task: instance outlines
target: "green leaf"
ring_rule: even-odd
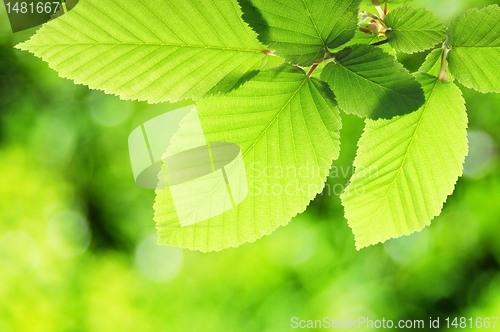
[[[428,54],[424,62],[421,66],[418,71],[420,73],[426,73],[433,76],[439,77],[440,72],[441,68],[442,58],[444,50],[441,48],[434,50]],[[454,77],[446,71],[444,79],[448,80],[452,82],[454,81]]]
[[[417,231],[430,224],[431,220],[440,213],[448,195],[452,193],[458,177],[462,174],[463,164],[468,149],[466,136],[467,118],[464,101],[459,88],[448,82],[442,83],[433,76],[418,73],[418,78],[424,89],[426,97],[426,104],[416,112],[389,120],[372,121],[367,119],[365,130],[358,144],[359,148],[354,163],[356,170],[349,185],[341,197],[345,210],[345,215],[354,233],[358,249]]]
[[[237,144],[241,149],[246,177],[246,183],[240,172],[239,182],[233,181],[232,190],[239,195],[247,183],[248,193],[242,202],[224,213],[205,219],[200,211],[214,211],[220,208],[221,198],[214,195],[219,187],[225,185],[224,181],[200,186],[192,194],[206,193],[205,206],[186,204],[186,209],[194,210],[199,221],[187,226],[182,226],[178,216],[184,212],[174,204],[169,183],[166,189],[158,189],[154,209],[160,243],[203,251],[212,251],[237,246],[246,242],[252,242],[286,224],[297,214],[302,212],[313,198],[323,189],[332,161],[339,156],[339,133],[341,122],[338,110],[334,102],[334,96],[326,84],[314,78],[307,77],[303,70],[287,65],[263,71],[239,88],[228,94],[206,98],[198,102],[197,107],[204,134],[195,135],[193,121],[185,121],[166,154],[193,148],[193,142],[227,142]],[[225,170],[229,179],[238,174],[237,167]]]
[[[49,63],[50,67],[58,71],[60,76],[72,79],[77,83],[118,95],[123,99],[147,100],[152,103],[192,98],[196,99],[208,93],[221,90],[226,91],[236,86],[248,71],[259,69],[265,60],[264,47],[258,42],[256,34],[241,19],[241,11],[235,0],[208,0],[164,1],[144,0],[110,1],[88,0],[81,2],[69,13],[44,25],[30,40],[17,46],[20,50],[28,50]]]
[[[259,40],[270,47],[276,54],[285,57],[289,62],[305,66],[309,66],[319,59],[323,59],[328,48],[335,48],[349,41],[354,35],[357,25],[360,0],[289,0],[285,2],[278,0],[240,0],[244,13],[243,18],[259,35]]]
[[[335,55],[334,62],[328,64],[324,69],[321,76],[330,86],[336,95],[340,108],[346,112],[373,119],[388,118],[398,115],[410,113],[418,109],[424,102],[424,97],[421,87],[412,75],[392,56],[375,47],[363,45],[354,45]]]
[[[442,55],[443,55],[443,50],[442,48],[440,49],[436,49],[429,53],[426,58],[424,62],[421,66],[418,71],[420,73],[426,73],[433,76],[438,76],[440,71]]]
[[[459,16],[450,23],[449,29],[449,39],[448,44],[451,48],[448,57],[449,69],[456,79],[465,86],[476,90],[483,93],[493,92],[500,93],[500,72],[499,68],[500,60],[500,7],[497,5],[491,5],[480,10],[476,9],[472,9]]]
[[[446,34],[445,28],[438,17],[428,10],[423,8],[417,8],[406,6],[402,6],[390,11],[387,15],[384,21],[389,29],[386,33],[390,45],[398,51],[406,53],[411,53],[423,51],[432,48],[438,44],[443,42]]]

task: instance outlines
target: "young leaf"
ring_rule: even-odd
[[[412,75],[392,56],[375,47],[364,45],[356,45],[347,48],[335,55],[334,62],[328,64],[324,69],[321,76],[330,86],[336,95],[340,108],[346,112],[373,119],[388,118],[413,112],[419,108],[424,102],[424,96],[421,87]]]
[[[402,6],[390,11],[387,15],[384,21],[389,29],[386,33],[390,45],[398,51],[406,53],[411,53],[423,51],[432,48],[438,44],[443,42],[446,34],[445,28],[438,17],[426,9],[422,8],[416,8],[408,6]]]
[[[235,0],[206,0],[164,1],[144,0],[110,1],[88,0],[82,2],[66,15],[44,25],[30,40],[17,46],[20,50],[28,50],[49,63],[50,67],[58,71],[60,76],[72,79],[77,83],[118,95],[123,99],[147,100],[152,103],[192,98],[196,99],[214,90],[228,90],[235,86],[247,72],[260,68],[265,60],[264,47],[258,42],[256,34],[241,19],[241,11]]]
[[[167,185],[167,189],[158,189],[154,209],[160,243],[203,251],[213,251],[250,242],[270,233],[280,226],[288,223],[293,216],[304,211],[309,202],[322,190],[332,162],[339,155],[339,132],[341,125],[339,112],[333,100],[334,96],[326,84],[314,78],[307,77],[301,69],[290,66],[282,66],[263,71],[239,88],[228,94],[209,97],[198,102],[197,107],[204,133],[201,142],[205,139],[209,142],[230,142],[239,145],[243,157],[249,193],[243,201],[225,213],[182,228]],[[192,130],[186,125],[182,126],[169,149],[183,150],[183,146],[194,139]],[[210,204],[217,205],[221,198],[209,196]],[[202,187],[196,191],[214,193],[215,189],[208,190]],[[229,169],[226,177],[231,178],[233,171]],[[224,181],[219,181],[220,185],[225,185]]]
[[[434,50],[428,54],[424,62],[421,66],[418,71],[420,73],[425,73],[434,76],[439,77],[441,71],[443,52],[444,52],[443,48],[439,48]],[[453,82],[454,78],[445,68],[444,79]],[[446,60],[444,65],[446,66]]]
[[[389,120],[367,121],[365,130],[358,144],[359,148],[354,163],[356,170],[349,185],[341,197],[345,210],[345,215],[354,233],[358,249],[417,231],[430,224],[431,220],[440,213],[448,195],[452,193],[458,177],[462,174],[463,164],[468,149],[466,136],[467,118],[464,101],[458,87],[449,82],[441,83],[436,77],[424,74],[418,74],[418,80],[422,84],[426,97],[426,104],[416,112]]]
[[[429,53],[426,58],[424,62],[421,66],[418,71],[420,73],[426,73],[433,76],[438,76],[440,71],[442,55],[443,55],[443,50],[441,47],[440,49],[436,49]]]
[[[497,5],[491,5],[480,10],[476,9],[472,9],[459,16],[450,23],[449,30],[449,39],[448,44],[451,48],[448,57],[449,69],[456,79],[465,86],[476,90],[483,93],[492,92],[500,93],[500,72],[499,68],[500,60],[500,7]]]
[[[274,0],[239,0],[244,12],[243,19],[258,32],[260,41],[267,45],[279,55],[285,57],[289,62],[305,66],[309,66],[319,59],[323,58],[328,48],[335,48],[349,41],[354,35],[357,25],[360,0],[290,0],[286,1]]]

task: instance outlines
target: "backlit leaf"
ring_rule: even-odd
[[[411,53],[423,51],[432,48],[438,44],[443,42],[446,34],[445,28],[438,17],[428,10],[423,8],[416,8],[408,6],[403,6],[394,9],[388,13],[384,21],[389,29],[386,33],[390,45],[398,51],[406,53]]]
[[[146,100],[153,103],[191,98],[197,99],[210,92],[231,90],[247,72],[260,68],[265,59],[264,46],[259,43],[256,35],[241,19],[241,11],[236,0],[203,0],[165,1],[143,0],[111,1],[83,0],[69,13],[44,25],[30,40],[17,46],[20,50],[28,50],[49,63],[50,67],[58,71],[60,76],[72,79],[77,83],[118,95],[123,99]]]
[[[451,72],[458,81],[467,87],[471,88],[483,93],[492,92],[500,93],[500,7],[497,5],[492,5],[481,9],[472,9],[459,16],[450,23],[449,30],[449,39],[448,44],[451,48],[448,57],[449,68]]]
[[[356,170],[348,187],[341,197],[345,210],[345,215],[353,231],[358,249],[417,231],[430,224],[431,220],[440,213],[448,195],[453,192],[456,181],[462,173],[464,160],[467,153],[467,116],[461,92],[454,84],[449,82],[441,83],[436,77],[425,74],[417,74],[425,92],[426,103],[416,112],[389,120],[367,120],[365,130],[358,144],[358,151],[354,163]]]
[[[184,191],[187,197],[174,197],[168,173],[168,167],[164,166],[167,176],[166,188],[157,190],[157,198],[155,204],[155,215],[160,243],[204,251],[220,250],[229,247],[234,247],[246,242],[252,242],[286,224],[297,214],[303,212],[309,203],[323,189],[332,161],[339,156],[339,132],[341,125],[339,113],[333,99],[333,94],[327,85],[315,78],[307,77],[303,70],[290,66],[282,66],[261,72],[238,89],[226,95],[209,97],[198,102],[197,109],[204,133],[195,134],[195,122],[186,120],[167,151],[167,155],[193,148],[193,142],[229,142],[237,145],[241,150],[244,165],[240,164],[225,170],[233,198],[224,202],[225,181],[185,183],[194,190]],[[196,222],[182,226],[180,216],[187,216]],[[195,195],[201,195],[200,203],[191,204]],[[210,216],[213,211],[225,211],[215,216]],[[248,194],[241,189],[247,187]]]

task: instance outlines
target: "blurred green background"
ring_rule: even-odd
[[[127,139],[131,130],[145,120],[179,106],[126,102],[60,78],[41,61],[27,53],[12,49],[14,45],[30,37],[36,29],[14,34],[10,30],[3,5],[0,15],[0,331],[291,331],[291,318],[307,319],[367,317],[371,319],[421,319],[453,317],[473,317],[500,316],[500,167],[498,156],[500,141],[500,95],[485,95],[463,88],[470,120],[469,133],[471,151],[454,195],[448,199],[442,214],[420,233],[356,251],[352,234],[344,218],[338,195],[351,174],[356,142],[364,123],[354,116],[344,116],[341,158],[333,165],[349,175],[329,178],[328,190],[313,201],[307,211],[271,235],[254,243],[216,253],[206,254],[157,245],[153,217],[154,191],[138,188],[134,183],[128,154]],[[471,7],[483,7],[496,1],[421,1],[415,2],[433,10],[445,21]],[[424,59],[425,53],[400,58],[408,69],[416,70]]]

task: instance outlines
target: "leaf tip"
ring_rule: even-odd
[[[14,45],[14,48],[20,50],[25,51],[29,51],[29,43],[28,45],[29,39],[28,41],[19,43],[20,44]]]

